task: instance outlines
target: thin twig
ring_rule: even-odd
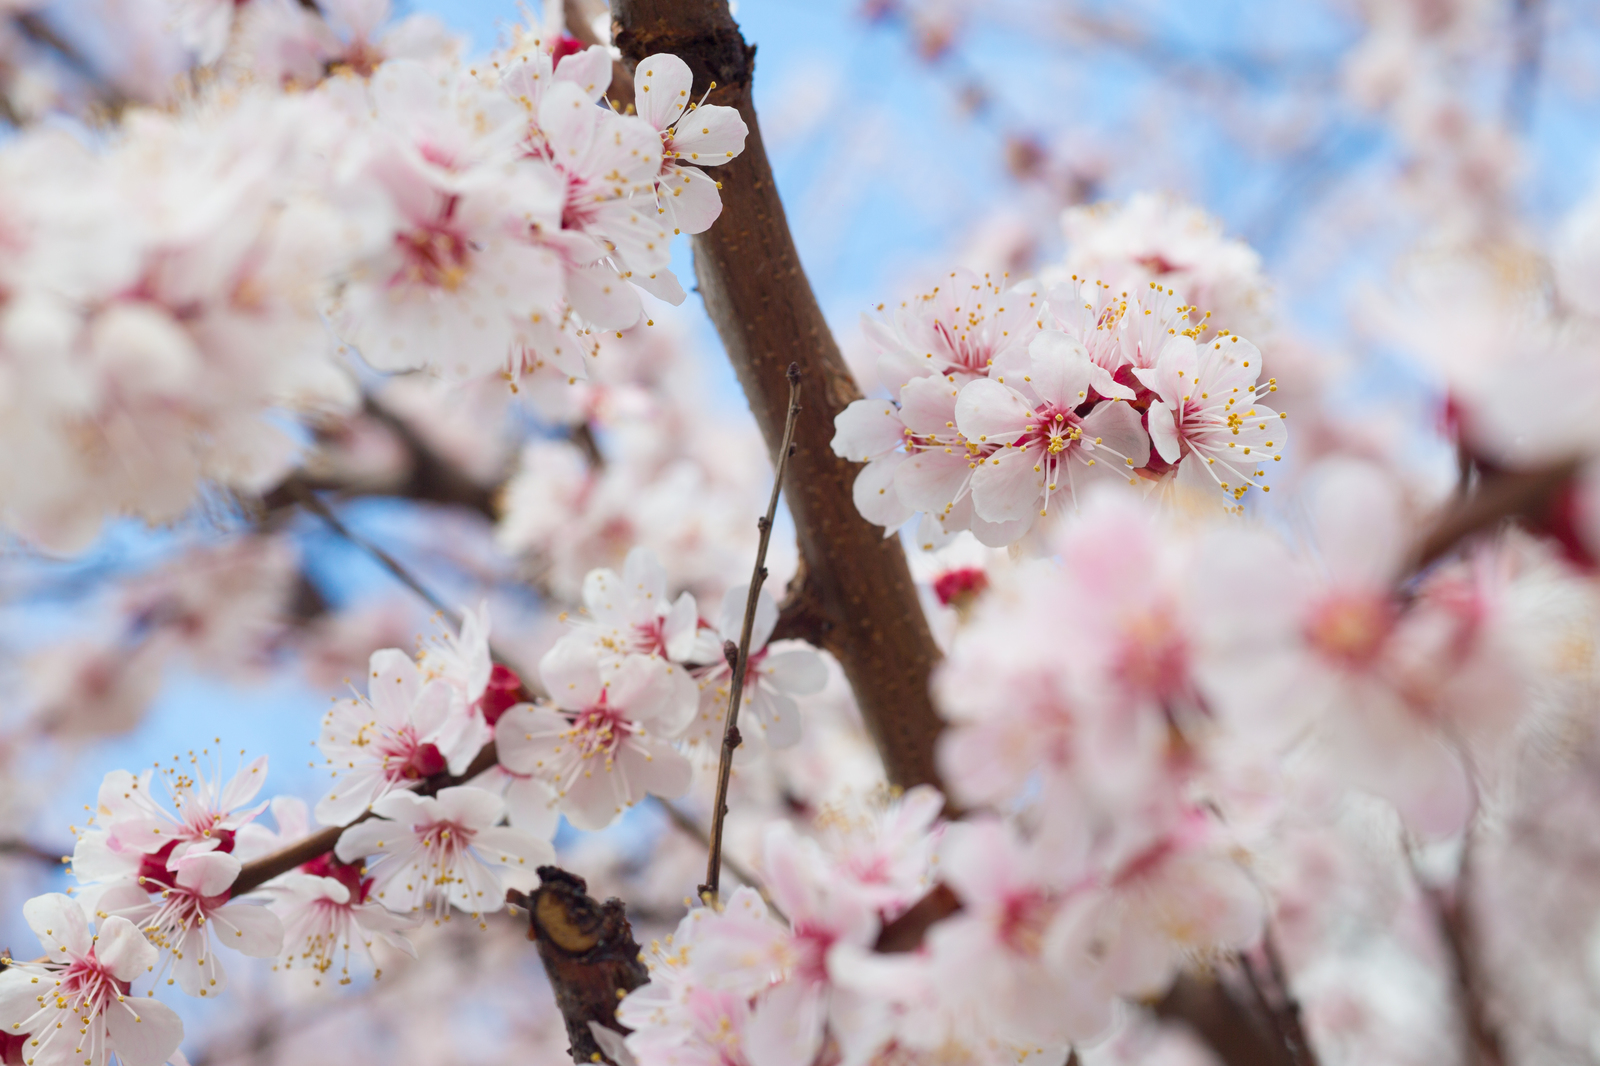
[[[297,483],[292,483],[291,492],[302,506],[320,518],[337,534],[372,557],[396,579],[459,628],[462,621],[461,615],[447,606],[413,576],[389,553],[353,531],[311,490]]]
[[[789,388],[789,401],[783,438],[777,454],[775,478],[766,513],[758,522],[759,544],[748,593],[740,639],[737,647],[725,641],[724,654],[733,669],[719,767],[707,868],[706,882],[699,887],[701,898],[715,901],[719,889],[723,830],[733,755],[741,740],[737,725],[756,611],[762,586],[767,576],[765,561],[788,458],[791,454],[796,420],[800,410],[800,371],[798,363],[791,362],[786,372]]]
[[[662,800],[660,804],[672,824],[683,833],[709,849],[711,842],[708,832],[691,815],[669,802]],[[740,861],[730,856],[725,855],[722,860],[724,867],[745,884],[759,889],[760,881],[751,870]]]
[[[1508,81],[1503,111],[1505,125],[1513,131],[1526,132],[1531,120],[1542,64],[1544,29],[1543,0],[1513,0],[1513,62]]]
[[[319,517],[336,533],[372,557],[400,582],[449,621],[460,632],[463,620],[460,612],[449,608],[389,553],[353,531],[321,500],[308,487],[290,482],[290,492],[301,505]],[[489,647],[490,658],[516,673],[530,697],[543,694],[539,686],[528,681],[525,670],[490,642]]]
[[[8,856],[31,859],[43,863],[60,865],[66,858],[61,851],[52,851],[44,847],[22,839],[2,839],[0,843],[0,856]]]

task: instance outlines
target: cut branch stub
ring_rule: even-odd
[[[715,225],[694,239],[696,277],[708,312],[716,326],[775,461],[790,398],[786,369],[795,362],[808,385],[805,409],[798,419],[785,489],[807,575],[807,592],[816,608],[810,628],[841,664],[883,759],[888,780],[895,785],[939,784],[934,754],[941,723],[932,706],[928,681],[938,654],[899,542],[860,517],[851,492],[859,467],[831,452],[835,416],[861,395],[833,339],[802,268],[774,182],[749,94],[755,50],[745,43],[723,0],[614,0],[614,42],[631,63],[661,51],[681,56],[695,76],[695,98],[716,82],[708,102],[737,108],[750,131],[741,156],[707,171],[721,183],[723,210]]]
[[[622,997],[650,980],[621,901],[613,897],[602,904],[587,895],[585,880],[551,865],[538,868],[542,884],[528,896],[514,890],[507,893],[507,902],[528,910],[530,923],[528,938],[536,943],[568,1032],[574,1063],[609,1061],[590,1029],[591,1021],[622,1034],[628,1031],[615,1020],[615,1007]]]

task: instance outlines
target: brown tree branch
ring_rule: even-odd
[[[0,839],[0,857],[12,857],[28,859],[46,864],[59,865],[70,860],[70,852],[54,851],[26,840],[19,839]]]
[[[1459,870],[1452,891],[1428,883],[1417,868],[1415,854],[1408,849],[1414,880],[1435,921],[1437,931],[1450,963],[1456,1010],[1464,1035],[1465,1062],[1470,1066],[1503,1066],[1507,1061],[1502,1040],[1491,1010],[1485,976],[1478,960],[1477,941],[1470,901],[1473,847],[1472,832],[1469,827],[1463,847]]]
[[[788,497],[800,551],[827,625],[820,633],[823,645],[840,662],[883,759],[889,782],[904,787],[938,782],[934,753],[941,722],[932,705],[928,678],[938,655],[900,544],[860,517],[850,494],[858,467],[832,454],[833,418],[861,394],[842,358],[803,271],[776,188],[750,95],[755,49],[744,42],[724,0],[614,0],[612,39],[631,63],[658,52],[678,54],[694,72],[696,98],[715,82],[708,102],[736,107],[750,131],[742,155],[713,170],[722,187],[723,212],[715,225],[694,239],[696,277],[701,293],[775,461],[787,409],[786,367],[794,361],[811,384],[807,408],[797,423]]]
[[[627,993],[650,980],[621,901],[613,897],[602,905],[587,895],[585,879],[550,865],[538,869],[542,884],[528,896],[514,890],[507,893],[507,901],[529,911],[529,939],[535,941],[567,1027],[573,1061],[579,1064],[612,1060],[605,1055],[590,1028],[592,1022],[625,1034],[615,1017],[616,1004]]]
[[[1472,494],[1455,500],[1443,510],[1412,551],[1414,569],[1421,569],[1443,557],[1471,537],[1496,530],[1508,520],[1523,519],[1537,522],[1548,514],[1557,496],[1571,481],[1583,465],[1579,459],[1570,459],[1538,469],[1485,473]]]
[[[376,485],[349,483],[336,477],[316,476],[303,470],[296,472],[264,496],[262,501],[268,512],[294,505],[299,490],[332,491],[344,496],[389,496],[464,508],[476,512],[493,521],[497,517],[493,489],[475,481],[435,450],[410,424],[368,395],[360,416],[376,421],[392,434],[406,454],[406,468],[402,477]]]
[[[797,569],[787,586],[784,598],[779,606],[779,617],[768,642],[790,639],[802,640],[819,647],[826,646],[831,623],[826,616],[814,585],[809,579],[805,561],[802,557],[798,562]]]
[[[586,46],[605,45],[611,43],[600,39],[595,31],[592,20],[606,12],[606,4],[600,0],[563,0],[563,15],[567,33]],[[606,94],[607,98],[617,110],[625,112],[634,108],[634,89],[631,69],[620,60],[612,60],[612,82]]]
[[[1158,1018],[1186,1023],[1226,1066],[1298,1066],[1291,1050],[1219,978],[1218,974],[1201,975],[1182,973],[1164,996],[1151,1006]]]

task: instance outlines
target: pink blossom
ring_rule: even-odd
[[[990,376],[992,366],[1004,365],[1014,353],[1024,352],[1043,326],[1044,301],[1033,285],[1009,286],[963,268],[951,271],[933,291],[902,303],[889,323],[863,315],[862,328],[879,356],[877,370],[881,383],[894,392],[915,378],[932,375],[945,378],[958,386],[976,378]]]
[[[636,323],[642,308],[634,283],[672,302],[681,302],[682,292],[668,270],[671,235],[659,219],[650,197],[661,163],[661,139],[655,130],[641,119],[594,106],[583,88],[559,79],[546,89],[537,107],[535,123],[527,129],[525,151],[555,168],[560,192],[559,221],[539,222],[533,234],[561,254],[569,299],[581,318],[606,329],[621,329]]]
[[[720,184],[699,168],[720,165],[736,157],[742,150],[749,130],[735,108],[725,106],[698,104],[688,98],[693,78],[687,64],[675,55],[657,53],[639,61],[635,70],[635,98],[639,115],[661,134],[661,167],[655,186],[656,209],[674,233],[699,233],[707,230],[721,213]]]
[[[1024,531],[1035,516],[1046,515],[1052,493],[1075,493],[1077,480],[1104,475],[1125,478],[1148,461],[1149,443],[1135,411],[1121,400],[1132,398],[1132,391],[1113,382],[1106,370],[1091,360],[1085,347],[1063,333],[1045,332],[1030,344],[1027,368],[973,381],[961,390],[956,409],[956,424],[967,441],[996,446],[996,451],[978,461],[971,484],[974,511],[989,522],[1020,522]],[[1085,415],[1077,413],[1092,403]]]
[[[1267,325],[1272,295],[1258,254],[1242,241],[1225,237],[1220,222],[1198,208],[1171,197],[1140,192],[1120,203],[1105,203],[1068,208],[1061,219],[1069,250],[1059,271],[1083,278],[1099,278],[1114,292],[1144,292],[1152,282],[1174,291],[1184,303],[1211,311],[1221,326],[1253,334]]]
[[[360,969],[381,977],[371,950],[376,938],[415,958],[415,949],[402,933],[417,924],[415,919],[395,914],[368,898],[374,880],[364,875],[361,866],[344,863],[330,852],[266,883],[261,891],[283,924],[285,951],[281,964],[284,969],[308,971],[316,985],[338,965],[337,983],[350,984],[352,956]],[[270,804],[277,831],[270,831],[256,821],[239,832],[240,858],[254,859],[304,839],[313,831],[306,803],[294,797],[279,796]]]
[[[128,985],[154,967],[158,953],[125,917],[101,917],[94,933],[80,904],[63,894],[49,894],[30,899],[23,907],[24,918],[39,939],[46,956],[34,961],[10,960],[0,975],[0,1026],[8,1037],[22,1035],[18,1053],[24,1066],[105,1066],[114,1057],[129,1066],[162,1066],[176,1053],[183,1036],[183,1023],[170,1007],[156,1000],[133,998]]]
[[[562,290],[558,257],[525,238],[530,225],[556,226],[561,204],[560,184],[546,168],[517,162],[521,112],[511,101],[464,76],[442,76],[417,61],[397,60],[386,63],[371,83],[372,104],[378,115],[378,132],[364,165],[370,181],[386,192],[393,209],[392,237],[384,247],[358,265],[341,291],[334,318],[341,333],[376,369],[397,370],[431,367],[457,378],[508,368],[518,323],[557,304]]]
[[[1074,959],[1069,965],[1048,950],[1067,914],[1067,900],[1083,878],[1082,855],[1063,848],[1030,846],[1008,825],[989,820],[949,825],[941,849],[940,873],[963,903],[962,911],[930,928],[925,945],[938,976],[939,994],[952,1014],[985,1017],[1001,1037],[1019,1042],[1052,1045],[1090,1040],[1110,1027],[1113,1002],[1095,967]]]
[[[169,870],[146,870],[135,879],[114,883],[98,896],[95,913],[119,915],[133,922],[164,955],[158,978],[170,968],[179,987],[190,996],[204,997],[224,990],[227,978],[214,949],[219,943],[250,957],[271,958],[282,952],[283,926],[277,916],[263,906],[230,900],[230,889],[244,865],[237,856],[217,851],[191,852],[176,860]]]
[[[402,933],[417,924],[416,919],[395,913],[367,897],[375,879],[350,876],[325,876],[296,872],[274,880],[265,889],[271,899],[270,908],[279,916],[284,928],[284,970],[307,969],[316,985],[331,973],[339,985],[350,984],[352,958],[360,970],[382,976],[371,952],[375,941],[381,939],[391,947],[415,958],[416,950]]]
[[[557,807],[579,828],[601,829],[648,793],[672,799],[689,789],[691,764],[668,742],[686,723],[665,661],[633,656],[603,680],[600,659],[591,649],[559,644],[542,660],[540,670],[552,703],[518,705],[507,711],[494,730],[501,764],[509,770],[543,779],[554,790]]]
[[[1410,545],[1410,530],[1397,485],[1381,471],[1361,463],[1328,461],[1310,505],[1318,565],[1302,563],[1265,537],[1218,538],[1212,542],[1198,572],[1206,627],[1218,638],[1217,653],[1206,659],[1201,668],[1214,702],[1258,743],[1286,745],[1313,733],[1318,765],[1337,777],[1393,800],[1410,827],[1426,835],[1447,835],[1464,825],[1474,802],[1458,748],[1436,722],[1432,692],[1418,689],[1417,626],[1430,627],[1429,612],[1406,612],[1393,587]],[[1234,592],[1247,573],[1253,593],[1246,604]],[[1449,643],[1430,642],[1433,652],[1451,655]]]
[[[1189,958],[1250,947],[1260,936],[1265,918],[1262,894],[1239,863],[1225,853],[1217,833],[1200,812],[1187,813],[1164,834],[1109,862],[1096,888],[1076,895],[1051,931],[1048,950],[1066,967],[1096,969],[1099,981],[1118,995],[1141,998],[1162,994]]]
[[[1281,461],[1287,438],[1286,417],[1259,402],[1260,397],[1276,390],[1275,380],[1257,386],[1262,368],[1259,349],[1226,330],[1198,349],[1192,337],[1177,337],[1163,349],[1154,368],[1134,368],[1133,375],[1160,398],[1148,408],[1147,425],[1153,447],[1165,463],[1176,466],[1179,482],[1200,488],[1218,487],[1237,501],[1253,486],[1262,485],[1265,463]]]
[[[428,680],[415,661],[396,648],[374,652],[369,667],[368,697],[337,700],[324,717],[319,743],[335,785],[316,806],[316,818],[325,825],[349,824],[383,795],[449,769],[459,774],[477,753],[471,737],[455,734],[456,747],[439,747],[448,741],[444,731],[449,724],[454,690],[445,680]]]
[[[496,824],[505,816],[501,798],[477,788],[458,786],[440,790],[435,796],[418,796],[408,792],[392,792],[372,805],[375,817],[350,827],[342,833],[334,853],[342,863],[354,863],[366,857],[373,881],[369,898],[404,916],[432,909],[436,922],[446,917],[450,906],[476,917],[503,907],[506,888],[530,889],[538,884],[537,867],[554,862],[554,851],[548,842],[524,832]]]
[[[630,656],[643,656],[665,662],[675,690],[674,699],[690,714],[699,697],[699,687],[689,668],[721,656],[720,646],[700,625],[695,597],[682,591],[675,600],[668,597],[667,574],[654,554],[640,546],[629,551],[621,575],[607,567],[590,571],[583,584],[583,608],[579,616],[564,616],[572,628],[561,642],[593,650],[600,657],[605,671],[617,670]]]
[[[802,641],[781,641],[769,647],[768,642],[779,618],[777,605],[764,589],[756,603],[740,711],[740,724],[749,732],[752,725],[771,748],[788,748],[799,742],[803,730],[798,698],[818,694],[827,683],[827,670],[818,653]],[[731,693],[732,670],[721,654],[700,673],[699,713],[690,734],[690,740],[713,747],[719,743]],[[743,584],[729,588],[723,599],[715,632],[719,640],[711,643],[719,649],[730,640],[737,647],[742,635],[749,585]]]
[[[817,819],[818,835],[832,871],[848,880],[855,893],[888,922],[932,888],[931,863],[941,835],[939,820],[945,798],[931,786],[919,785],[894,798],[878,797],[876,802],[841,802],[825,806]]]
[[[105,776],[99,790],[95,820],[99,827],[82,833],[75,847],[72,866],[75,878],[87,883],[148,875],[163,879],[185,855],[210,851],[233,852],[236,835],[266,807],[266,803],[247,808],[266,780],[267,757],[263,756],[242,768],[224,785],[195,769],[192,776],[173,769],[160,774],[169,799],[163,804],[152,791],[156,770],[148,770],[136,777],[126,771],[113,771]]]

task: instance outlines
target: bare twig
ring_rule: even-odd
[[[313,492],[299,483],[285,483],[298,503],[324,521],[333,531],[356,547],[367,553],[394,577],[446,619],[459,630],[463,621],[460,612],[448,607],[389,553],[353,531]],[[525,678],[523,669],[490,642],[489,649],[491,659],[516,673],[523,685],[528,698],[541,694],[538,685]]]
[[[709,849],[711,845],[710,834],[689,814],[669,801],[661,800],[660,805],[673,825],[687,836]],[[723,866],[744,884],[759,888],[760,881],[751,870],[736,859],[725,854],[722,860]]]
[[[493,490],[469,476],[455,464],[435,450],[410,423],[386,407],[370,394],[363,398],[361,416],[380,425],[393,436],[406,455],[404,474],[392,480],[383,480],[376,484],[342,477],[337,472],[318,474],[305,470],[298,470],[262,497],[262,502],[270,513],[296,502],[296,488],[333,492],[340,496],[383,496],[462,508],[479,514],[492,521],[496,516]],[[325,428],[318,431],[321,438],[336,436],[337,430]]]
[[[1182,973],[1164,996],[1152,1006],[1153,1013],[1164,1019],[1186,1023],[1205,1043],[1220,1061],[1230,1066],[1297,1066],[1292,1053],[1274,1033],[1265,1031],[1262,1021],[1220,979],[1220,974],[1201,975]]]
[[[63,63],[101,91],[106,103],[113,107],[119,107],[125,102],[122,93],[113,85],[108,82],[103,73],[96,68],[72,42],[55,30],[52,25],[36,12],[28,11],[16,16],[14,22],[17,28],[28,40],[55,53]]]
[[[722,843],[724,822],[728,809],[726,804],[734,752],[741,742],[737,721],[742,699],[756,612],[762,587],[768,574],[765,561],[788,460],[792,451],[795,426],[800,407],[801,374],[798,364],[792,362],[786,372],[789,389],[789,401],[783,437],[777,458],[774,481],[765,515],[758,520],[759,538],[757,553],[748,590],[739,644],[724,643],[724,652],[732,672],[719,765],[715,804],[713,810],[706,880],[699,888],[701,896],[714,901],[718,894],[722,861]]]
[[[31,859],[41,863],[58,865],[68,860],[70,852],[54,851],[22,839],[2,839],[0,843],[0,857],[6,856]]]
[[[1543,58],[1544,18],[1544,0],[1513,0],[1512,9],[1513,62],[1508,81],[1504,109],[1504,123],[1512,130],[1525,132],[1531,120]]]
[[[394,577],[458,628],[462,620],[460,613],[450,608],[421,583],[389,553],[353,531],[312,491],[300,484],[292,483],[290,490],[299,504],[318,517],[340,536],[369,555]]]
[[[554,866],[539,867],[541,885],[528,896],[514,890],[507,893],[507,902],[526,909],[529,914],[529,939],[535,941],[567,1027],[571,1054],[576,1064],[613,1060],[606,1056],[591,1027],[598,1024],[619,1033],[628,1032],[615,1019],[616,1004],[628,992],[647,983],[649,976],[621,901],[613,897],[602,905],[587,895],[586,881]]]
[[[920,946],[928,930],[933,924],[962,910],[961,901],[947,885],[940,881],[924,897],[882,928],[874,947],[876,951],[888,953],[911,952]]]

